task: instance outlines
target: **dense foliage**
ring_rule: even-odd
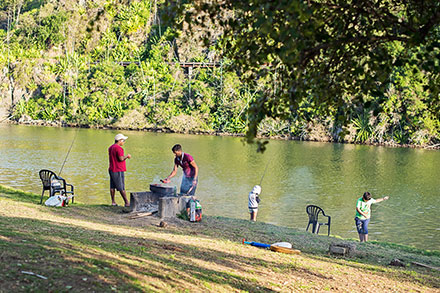
[[[132,1],[65,1],[7,0],[0,3],[0,104],[10,105],[14,119],[59,120],[81,125],[111,125],[130,128],[166,128],[173,131],[247,133],[252,137],[257,134],[315,140],[412,144],[425,146],[437,144],[440,140],[439,95],[439,5],[434,2],[405,1],[388,1],[384,5],[379,1],[234,1],[213,2],[214,6],[188,4],[146,0]],[[208,62],[216,66],[189,68],[179,65],[183,62]],[[206,48],[191,32],[197,32],[208,40]],[[186,16],[186,23],[180,16]]]
[[[249,0],[195,1],[188,0],[176,7],[189,24],[203,25],[207,19],[217,22],[224,31],[222,41],[225,56],[233,60],[234,69],[244,75],[248,81],[273,80],[264,87],[250,109],[250,126],[248,134],[251,138],[256,135],[259,123],[266,117],[278,118],[284,121],[301,119],[303,114],[314,124],[325,117],[331,117],[332,123],[337,126],[352,123],[356,131],[355,139],[359,141],[387,139],[400,143],[419,143],[422,135],[425,140],[437,140],[440,103],[439,91],[440,71],[439,57],[440,53],[440,1],[366,0],[357,1],[337,0],[303,0],[281,1]]]

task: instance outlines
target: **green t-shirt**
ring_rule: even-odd
[[[367,217],[365,217],[358,212],[356,208],[356,217],[357,217],[362,220],[365,220],[370,218],[371,208],[371,204],[376,203],[376,200],[372,198],[370,200],[366,201],[363,200],[363,197],[361,197],[357,200],[357,204],[356,207],[364,213],[367,214]]]

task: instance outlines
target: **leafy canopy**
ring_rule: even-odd
[[[440,56],[439,41],[440,1],[402,0],[325,0],[319,1],[283,0],[277,1],[251,0],[193,1],[189,0],[174,3],[185,22],[189,24],[189,28],[213,22],[221,28],[222,34],[220,45],[224,56],[233,60],[232,69],[237,71],[249,82],[272,79],[271,88],[264,88],[249,109],[249,122],[248,137],[251,141],[256,135],[259,122],[266,117],[289,119],[290,115],[296,111],[304,101],[311,103],[316,110],[327,114],[338,115],[337,119],[342,123],[347,123],[349,108],[365,103],[364,98],[369,95],[381,97],[389,85],[393,68],[407,64],[414,65],[428,75],[430,81],[425,90],[429,91],[430,110],[439,113],[439,78],[440,66],[438,61]],[[397,45],[404,47],[397,55],[392,48]],[[206,40],[213,38],[207,35]]]

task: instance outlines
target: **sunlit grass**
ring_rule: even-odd
[[[159,219],[151,218],[129,220],[119,207],[77,204],[64,208],[50,208],[38,204],[40,196],[0,186],[0,245],[2,261],[0,268],[0,287],[8,291],[112,291],[212,291],[219,292],[242,291],[258,292],[265,291],[286,291],[333,290],[352,291],[354,285],[361,283],[365,285],[364,276],[378,280],[374,285],[366,284],[366,288],[386,291],[395,288],[406,291],[438,291],[439,272],[411,266],[400,268],[386,266],[392,258],[400,258],[406,262],[415,261],[440,267],[440,258],[437,251],[427,251],[386,243],[376,243],[356,244],[360,254],[352,258],[335,258],[327,254],[329,243],[347,240],[315,235],[289,228],[228,218],[204,216],[203,223],[191,224],[181,220],[172,221],[166,230],[157,226]],[[287,255],[241,244],[241,238],[268,243],[287,241],[293,243],[295,248],[303,251],[302,255]],[[35,276],[23,274],[22,271],[29,271],[47,277],[47,281]]]

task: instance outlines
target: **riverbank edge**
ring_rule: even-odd
[[[404,251],[408,251],[431,256],[436,256],[440,257],[440,250],[432,249],[423,249],[408,245],[395,243],[394,242],[378,241],[373,240],[368,242],[369,244],[373,244],[390,247],[395,247],[396,249],[400,249]],[[28,202],[30,198],[31,202],[36,203],[38,202],[31,201],[34,199],[40,199],[40,195],[30,192],[28,192],[1,184],[0,185],[0,193],[5,192],[14,193],[18,196],[23,196],[24,201]],[[304,234],[312,236],[313,234],[295,228],[291,228],[263,222],[258,222],[258,225],[264,225],[287,229],[292,230],[298,233],[306,233]],[[250,227],[256,223],[245,220],[240,219],[230,218],[219,216],[210,216],[204,214],[204,217],[208,217],[220,219],[227,219],[230,221],[242,222],[244,221],[250,223]],[[343,238],[337,235],[330,235],[331,238],[336,241],[344,241],[357,243],[362,245],[357,239],[349,238]],[[72,206],[82,206],[91,208],[104,206],[106,205],[87,204],[79,202],[75,202]],[[44,198],[47,199],[47,196]]]
[[[106,278],[116,278],[115,283],[127,282],[120,275],[118,262],[122,266],[126,266],[127,253],[144,253],[154,260],[158,258],[163,260],[158,263],[167,276],[167,265],[174,264],[180,255],[189,260],[213,262],[213,268],[224,263],[231,264],[229,258],[213,259],[209,254],[201,255],[209,245],[216,245],[216,249],[231,251],[235,255],[234,259],[248,259],[256,262],[251,272],[270,269],[263,259],[271,263],[275,260],[289,263],[293,260],[293,271],[289,264],[285,269],[290,275],[285,276],[281,268],[274,268],[273,274],[295,279],[301,271],[310,271],[309,281],[313,283],[322,271],[319,267],[313,273],[313,267],[323,262],[329,266],[324,275],[341,275],[341,269],[333,266],[342,266],[347,270],[346,274],[356,267],[356,276],[367,274],[385,277],[394,282],[406,281],[401,289],[415,290],[411,286],[421,286],[429,291],[436,292],[439,288],[440,272],[426,267],[413,266],[414,261],[438,268],[440,264],[440,251],[420,249],[408,246],[385,242],[370,242],[361,244],[354,240],[313,234],[295,229],[264,223],[221,217],[205,216],[201,223],[190,223],[179,219],[167,221],[169,225],[165,228],[157,228],[159,219],[150,217],[137,220],[128,220],[121,211],[122,207],[76,203],[65,208],[51,208],[37,204],[40,195],[5,186],[0,184],[0,204],[12,207],[2,213],[8,222],[25,221],[18,229],[21,233],[0,229],[0,246],[11,253],[14,261],[19,261],[21,269],[35,270],[32,259],[22,261],[28,249],[33,249],[42,245],[37,241],[43,241],[44,246],[48,245],[49,237],[39,240],[35,230],[41,229],[45,235],[47,229],[60,229],[69,235],[73,232],[75,236],[60,237],[55,251],[63,252],[67,244],[67,252],[73,253],[79,249],[81,255],[86,251],[93,251],[98,254],[96,245],[90,244],[90,236],[98,237],[99,248],[108,247],[114,248],[113,266],[110,270],[104,266],[98,273],[108,274]],[[120,243],[111,239],[100,238],[94,231],[104,231],[110,235],[130,230],[137,235],[144,233],[161,240],[154,240],[153,244],[165,240],[167,244],[160,244],[163,249],[170,250],[168,258],[163,258],[163,251],[156,256],[144,250],[138,241]],[[268,250],[253,248],[242,244],[237,234],[249,240],[266,243],[283,240],[293,243],[294,248],[302,250],[301,256],[280,255]],[[328,254],[329,243],[357,243],[357,254],[353,257],[336,257]],[[34,257],[38,257],[38,268],[44,268],[41,274],[53,277],[60,271],[58,267],[53,267],[54,259],[56,264],[64,262],[62,258],[51,258],[47,260],[33,250],[28,252]],[[258,286],[264,281],[246,277],[246,268],[242,271],[234,272],[229,276],[222,273],[222,281],[230,282],[230,278],[241,280],[236,285],[240,290],[251,291],[245,284],[249,282]],[[87,257],[74,258],[74,264],[84,262],[100,266],[105,262],[101,259],[91,260]],[[208,277],[203,284],[212,291],[217,291],[212,286],[217,284],[211,283],[213,271],[209,268],[206,272]],[[20,280],[28,285],[27,289],[40,289],[37,278]],[[77,276],[69,274],[69,279],[76,279],[81,283],[91,277],[81,270]],[[186,248],[181,249],[177,238],[187,239],[195,250],[190,251]],[[406,264],[403,268],[387,265],[394,258],[403,259]],[[58,289],[69,286],[63,283],[65,278],[56,278],[56,282],[51,283],[51,287]],[[78,231],[80,227],[94,227],[90,232]],[[136,286],[140,283],[140,279],[133,278]],[[9,253],[4,253],[2,257],[7,261]],[[174,286],[171,280],[166,282],[166,286]],[[17,271],[19,279],[27,278]],[[69,238],[73,238],[75,245],[69,244]],[[27,249],[16,249],[17,244]],[[322,290],[327,287],[310,287]],[[47,250],[48,257],[54,253]],[[122,289],[131,291],[130,286]],[[144,221],[150,221],[150,225],[146,225]],[[6,285],[9,280],[6,274]],[[14,235],[19,238],[14,241]],[[351,276],[350,278],[365,278]],[[0,283],[5,280],[0,277]],[[170,289],[164,286],[165,291]],[[122,257],[122,261],[116,259]]]
[[[197,131],[181,132],[177,132],[167,128],[163,128],[159,127],[155,128],[143,128],[121,127],[110,125],[82,125],[75,123],[68,123],[61,121],[30,120],[23,121],[23,122],[11,120],[6,120],[5,123],[14,125],[37,126],[55,127],[78,128],[94,129],[113,130],[124,130],[157,133],[174,133],[179,134],[202,135],[219,136],[240,137],[244,139],[246,138],[246,134],[240,133],[216,132],[217,131],[209,132]],[[283,140],[317,142],[339,144],[378,146],[393,148],[408,148],[417,149],[436,150],[440,150],[440,144],[436,144],[431,146],[424,146],[409,144],[398,144],[390,142],[378,143],[363,143],[343,141],[332,141],[327,138],[310,140],[311,139],[303,139],[299,137],[286,135],[264,136],[258,135],[255,139],[264,140]]]

